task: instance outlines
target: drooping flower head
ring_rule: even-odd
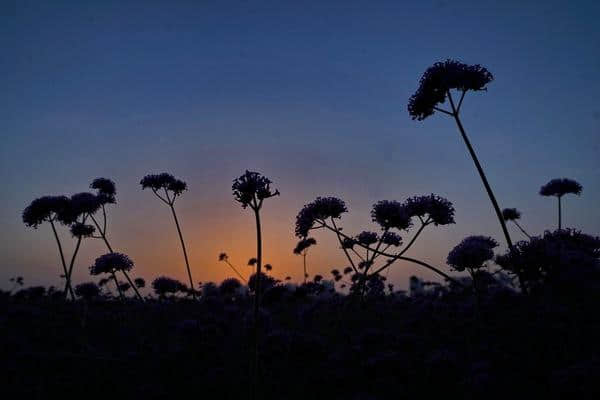
[[[249,266],[253,266],[257,264],[258,261],[257,258],[253,258],[255,257],[251,258],[250,258],[247,265]]]
[[[394,246],[397,247],[401,245],[402,241],[402,237],[394,232],[387,231],[389,232],[385,232],[382,236],[382,243],[390,246]]]
[[[408,230],[412,225],[410,212],[404,205],[396,201],[383,200],[374,204],[371,213],[372,220],[381,226],[382,229],[388,229],[395,228],[399,230]]]
[[[447,92],[452,89],[457,89],[462,91],[466,91],[470,90],[475,91],[485,90],[487,84],[493,80],[492,74],[485,68],[479,65],[469,65],[453,60],[449,59],[443,62],[437,62],[426,70],[420,80],[419,87],[409,100],[408,107],[408,111],[412,119],[423,120],[434,113],[434,107],[445,102]]]
[[[90,185],[90,188],[97,190],[97,196],[101,204],[112,204],[116,203],[116,187],[115,183],[111,180],[106,178],[95,178]]]
[[[457,246],[452,249],[447,258],[447,264],[451,266],[458,271],[464,271],[466,268],[472,270],[481,268],[486,261],[491,260],[494,256],[493,249],[498,246],[498,243],[492,238],[484,236],[469,236],[461,241]]]
[[[270,186],[273,182],[259,173],[246,170],[244,174],[233,181],[232,189],[235,200],[242,204],[243,209],[249,206],[253,208],[259,207],[263,200],[280,194],[278,190],[272,190]]]
[[[134,281],[135,286],[138,288],[144,288],[146,284],[146,283],[145,279],[141,278],[135,278]]]
[[[22,220],[26,226],[36,228],[45,221],[49,221],[52,220],[68,206],[69,200],[66,196],[44,196],[34,200],[25,209],[22,214]]]
[[[301,254],[311,246],[316,245],[317,241],[313,238],[304,238],[306,239],[301,239],[297,244],[293,251],[293,253],[299,255]]]
[[[582,185],[575,181],[567,178],[560,179],[554,179],[550,181],[546,184],[542,186],[539,193],[543,196],[552,196],[561,197],[566,194],[571,194],[580,195],[582,191]]]
[[[81,223],[76,223],[71,226],[70,231],[73,237],[82,238],[86,237],[90,237],[94,234],[95,230],[95,226]]]
[[[415,196],[406,200],[404,204],[405,207],[411,217],[417,216],[422,217],[428,216],[435,225],[446,225],[455,223],[454,218],[454,208],[451,202],[444,198],[433,194],[429,195],[423,196]]]
[[[378,237],[377,233],[368,231],[364,231],[357,235],[356,240],[360,244],[368,246],[372,244],[377,243],[378,239]]]
[[[170,191],[176,196],[181,195],[187,188],[187,184],[183,181],[176,178],[172,175],[168,173],[162,173],[158,174],[154,174],[146,175],[140,182],[142,189],[151,188],[154,192],[162,189]]]
[[[132,269],[134,265],[133,261],[126,255],[121,253],[108,253],[101,256],[96,259],[94,264],[90,268],[90,273],[93,275],[98,275],[104,273],[112,273],[116,271],[128,271]]]
[[[302,238],[307,237],[309,232],[317,221],[322,221],[331,218],[340,218],[342,213],[348,212],[346,206],[343,200],[333,197],[317,197],[313,202],[306,204],[298,214],[296,218],[296,225],[295,230],[296,236]]]
[[[521,215],[520,211],[519,211],[515,208],[504,208],[502,212],[503,219],[506,221],[514,221],[520,219]]]
[[[186,285],[175,279],[170,278],[165,276],[162,276],[157,278],[153,281],[151,285],[155,293],[160,296],[163,296],[169,293],[174,294],[180,292],[186,292],[187,290]]]

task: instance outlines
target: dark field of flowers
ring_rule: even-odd
[[[147,281],[136,275],[134,259],[114,250],[108,230],[109,207],[116,204],[116,184],[108,178],[96,178],[89,186],[94,191],[65,196],[44,196],[30,202],[21,217],[27,227],[49,226],[57,245],[62,287],[24,287],[24,277],[11,278],[12,289],[0,293],[2,393],[28,398],[163,398],[196,397],[219,398],[335,399],[430,398],[434,396],[468,399],[491,398],[599,398],[600,386],[600,238],[563,225],[563,196],[582,194],[583,185],[569,178],[553,179],[539,189],[539,195],[557,198],[557,228],[538,234],[526,231],[517,208],[501,208],[459,118],[466,93],[486,90],[493,77],[485,67],[449,60],[432,65],[424,74],[407,107],[411,118],[421,121],[437,113],[452,117],[473,161],[503,232],[504,251],[496,239],[479,234],[457,239],[443,266],[435,266],[410,255],[411,246],[431,229],[455,223],[453,202],[434,193],[376,202],[369,212],[376,231],[349,232],[343,228],[343,217],[348,211],[345,201],[336,197],[318,197],[299,210],[293,231],[299,242],[290,252],[302,257],[304,281],[276,280],[271,265],[263,261],[262,210],[280,194],[272,181],[258,172],[248,171],[232,181],[233,198],[254,220],[256,229],[247,236],[256,238],[256,252],[248,262],[253,272],[246,277],[224,252],[217,257],[236,276],[219,283],[197,283],[193,275],[202,272],[190,265],[184,235],[175,206],[187,189],[187,183],[167,173],[145,175],[139,182],[171,212],[185,263],[186,283],[162,275],[150,281],[151,295],[143,295]],[[326,234],[333,235],[344,261],[327,276],[311,275],[309,251]],[[385,273],[400,261],[415,264],[439,275],[439,281],[429,283],[412,276],[409,293],[395,289]],[[107,249],[88,268],[93,281],[72,282],[79,249],[87,240],[101,240]],[[71,255],[64,253],[59,227],[68,230],[75,246]],[[513,241],[508,226],[518,229],[521,240]]]

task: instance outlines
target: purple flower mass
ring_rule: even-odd
[[[571,194],[580,195],[583,189],[582,185],[575,181],[567,178],[560,179],[554,179],[550,181],[546,184],[542,186],[539,193],[543,196],[553,196],[560,197],[566,194]]]
[[[372,220],[380,225],[384,229],[388,229],[395,228],[399,230],[408,230],[412,225],[410,212],[406,206],[396,201],[383,200],[374,204],[371,213]]]
[[[506,208],[502,211],[502,215],[505,221],[512,221],[520,219],[521,215],[521,213],[515,208]]]
[[[94,265],[90,266],[90,271],[91,275],[98,275],[104,273],[112,273],[116,271],[128,271],[132,269],[134,265],[133,261],[126,255],[121,253],[108,253],[101,256],[96,259]]]
[[[250,205],[251,206],[259,206],[259,203],[266,199],[280,194],[278,190],[273,191],[270,186],[273,182],[259,173],[246,170],[246,172],[241,176],[235,179],[232,188],[235,200],[242,204],[243,209]]]
[[[172,175],[167,173],[163,173],[159,174],[154,174],[146,175],[140,182],[143,189],[149,188],[156,191],[163,189],[173,192],[174,195],[177,196],[181,195],[187,188],[187,184],[183,181],[176,178]]]
[[[492,74],[485,68],[479,65],[469,65],[453,60],[449,59],[443,62],[437,62],[426,70],[420,81],[419,87],[415,93],[410,97],[408,105],[408,110],[412,119],[423,120],[432,115],[436,106],[445,102],[446,96],[449,90],[454,89],[465,91],[471,90],[476,91],[485,90],[487,84],[493,80]]]
[[[57,214],[63,212],[68,205],[70,199],[65,196],[44,196],[34,200],[25,209],[22,214],[22,220],[26,226],[36,228],[45,221],[48,221],[53,218]]]
[[[492,238],[484,236],[469,236],[461,241],[457,246],[452,249],[447,258],[447,264],[451,266],[458,271],[463,271],[466,269],[480,269],[486,261],[491,260],[494,256],[493,249],[498,246],[498,243]]]
[[[342,213],[348,212],[346,206],[343,200],[333,197],[317,197],[317,199],[310,203],[306,204],[298,214],[296,218],[296,223],[295,232],[297,237],[307,237],[309,231],[318,220],[324,220],[330,218],[340,218]]]

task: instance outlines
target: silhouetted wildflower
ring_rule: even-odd
[[[550,181],[546,184],[542,186],[539,193],[543,196],[553,196],[560,197],[566,194],[571,194],[580,195],[582,191],[582,185],[575,181],[567,178],[560,179],[554,179]]]
[[[122,292],[127,292],[131,287],[131,285],[129,283],[125,282],[119,282],[119,290]]]
[[[219,287],[219,291],[224,294],[231,295],[235,293],[242,285],[240,281],[234,278],[230,278],[223,280]]]
[[[70,230],[71,234],[75,237],[91,237],[94,233],[95,231],[95,227],[93,225],[89,225],[81,223],[76,223],[71,226]]]
[[[343,238],[342,241],[341,245],[342,249],[351,249],[356,245],[356,241],[354,239],[348,238]]]
[[[149,188],[155,191],[162,190],[160,189],[171,191],[175,196],[179,196],[183,191],[187,190],[187,184],[183,181],[176,178],[172,175],[168,173],[162,173],[158,174],[152,174],[144,176],[140,182],[143,189]]]
[[[317,221],[323,221],[329,218],[340,218],[342,213],[348,212],[345,203],[340,199],[333,197],[317,197],[317,199],[310,203],[306,204],[298,214],[296,218],[296,223],[295,232],[297,237],[307,237],[309,232]]]
[[[90,266],[90,273],[93,275],[98,275],[104,273],[113,273],[116,271],[128,271],[132,269],[134,265],[133,261],[126,255],[121,253],[108,253],[96,258],[94,265]]]
[[[457,246],[452,249],[447,258],[447,263],[458,271],[463,271],[466,269],[473,270],[481,268],[486,261],[491,260],[494,256],[493,249],[499,245],[495,240],[489,237],[481,236],[470,236],[462,240]]]
[[[79,284],[75,287],[75,291],[76,295],[85,299],[90,300],[99,296],[100,294],[100,287],[96,283],[92,282],[87,282]]]
[[[223,252],[219,254],[219,261],[227,261],[228,259],[228,255],[225,253]]]
[[[306,239],[301,239],[297,244],[293,251],[293,253],[298,255],[302,254],[303,251],[307,250],[310,246],[315,245],[316,245],[316,240],[313,238],[304,238]]]
[[[273,191],[270,186],[272,181],[258,173],[246,170],[245,174],[235,179],[232,188],[235,200],[242,204],[243,209],[248,206],[255,207],[260,207],[259,203],[262,203],[263,200],[280,194],[278,190]]]
[[[346,267],[345,269],[344,267],[343,273],[346,275],[353,272],[353,271],[352,267]]]
[[[144,288],[146,284],[145,280],[142,278],[135,278],[134,281],[135,286],[138,288]]]
[[[374,204],[371,213],[372,220],[380,225],[384,229],[388,229],[395,228],[399,230],[408,230],[412,225],[410,212],[404,205],[396,201],[383,200]]]
[[[95,178],[90,185],[90,188],[97,190],[97,196],[100,204],[112,204],[116,203],[116,187],[115,183],[111,180],[106,178]]]
[[[461,91],[466,91],[470,90],[475,91],[485,90],[487,84],[493,80],[492,74],[485,68],[479,65],[469,65],[453,60],[449,59],[443,62],[438,62],[426,70],[420,81],[419,87],[409,100],[408,107],[408,111],[412,119],[423,120],[434,113],[435,107],[445,102],[447,92],[452,89],[457,89]]]
[[[434,194],[426,196],[417,196],[407,199],[404,205],[410,216],[424,217],[428,215],[434,225],[445,225],[454,223],[454,209],[451,202],[446,199]]]
[[[542,186],[539,193],[543,196],[553,196],[557,197],[558,201],[558,229],[562,229],[562,216],[561,201],[562,197],[566,194],[571,194],[580,195],[583,189],[581,185],[577,182],[573,180],[565,178],[560,179],[554,179],[547,183],[546,185]]]
[[[378,235],[374,232],[366,231],[364,231],[357,235],[356,240],[359,243],[368,246],[370,245],[378,242]]]
[[[180,292],[187,292],[187,286],[175,279],[164,276],[162,276],[153,280],[151,285],[154,291],[158,296],[163,297],[167,294],[171,294],[173,295]]]
[[[385,232],[382,236],[382,243],[386,244],[387,245],[398,247],[402,244],[402,240],[401,236],[393,232],[387,231],[389,232]]]
[[[266,271],[271,271],[273,268],[271,264],[265,264],[265,266],[264,266]]]
[[[261,272],[260,277],[261,275],[261,279],[260,284],[261,290],[266,290],[270,287],[274,286],[277,282],[278,281],[274,278]],[[248,287],[251,292],[255,292],[256,288],[257,275],[254,273],[249,277],[248,282]]]
[[[255,257],[251,258],[250,258],[247,265],[249,266],[253,266],[257,264],[257,258],[253,258]]]
[[[36,228],[45,221],[49,221],[54,218],[58,214],[64,211],[65,208],[68,207],[69,199],[65,196],[44,196],[34,200],[24,209],[22,216],[23,221],[26,226]]]
[[[324,278],[320,275],[318,274],[314,276],[313,279],[314,282],[317,283],[321,282],[323,279]]]
[[[502,212],[503,217],[505,221],[512,221],[520,219],[521,215],[521,213],[515,208],[505,208]]]

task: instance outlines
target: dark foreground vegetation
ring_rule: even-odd
[[[451,398],[567,398],[590,398],[599,393],[600,349],[599,286],[590,285],[584,290],[547,290],[525,296],[490,282],[478,305],[470,291],[437,287],[409,297],[400,292],[368,296],[363,300],[333,292],[322,284],[274,286],[264,292],[260,331],[260,398],[337,399],[420,398],[441,395]],[[4,292],[0,304],[2,391],[23,398],[222,398],[250,398],[253,349],[253,299],[242,291],[210,286],[195,300],[177,297],[140,301],[99,298],[66,303],[61,296],[43,295],[40,289],[11,296]]]

